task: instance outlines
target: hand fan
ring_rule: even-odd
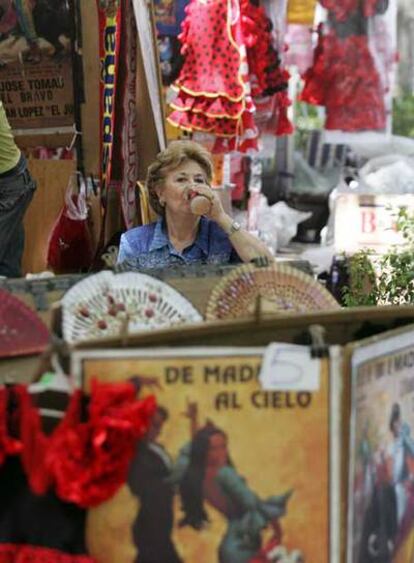
[[[235,269],[219,282],[212,291],[206,309],[206,320],[237,318],[254,314],[258,295],[261,297],[261,311],[267,313],[275,313],[283,311],[302,312],[329,309],[336,309],[340,306],[327,290],[310,276],[292,267],[274,264],[267,267],[258,267],[252,264],[245,264]]]
[[[63,326],[63,336],[67,342],[72,343],[83,340],[119,335],[125,330],[131,333],[174,325],[201,321],[202,317],[189,301],[174,289],[165,283],[148,275],[135,272],[128,272],[117,274],[108,271],[104,271],[86,278],[71,288],[64,296],[62,300]]]
[[[47,348],[49,341],[49,332],[46,326],[36,313],[31,309],[22,301],[12,294],[7,291],[0,289],[0,357],[4,358],[7,357],[22,356],[41,353]]]

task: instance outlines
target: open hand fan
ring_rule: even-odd
[[[49,332],[46,326],[34,311],[23,302],[15,296],[7,291],[0,289],[0,358],[38,354],[42,353],[47,347],[49,342]]]
[[[131,333],[178,324],[201,321],[202,317],[189,301],[174,289],[165,283],[146,274],[131,272],[116,274],[105,271],[86,278],[75,285],[65,294],[62,300],[63,326],[63,336],[67,342],[72,343],[83,340],[119,335],[125,330]]]
[[[329,292],[310,276],[292,267],[274,264],[266,267],[260,267],[250,264],[245,264],[235,269],[216,285],[212,291],[206,309],[206,319],[210,320],[236,318],[250,315],[254,313],[258,296],[261,296],[261,310],[266,313],[289,312],[301,312],[339,308],[339,305]]]

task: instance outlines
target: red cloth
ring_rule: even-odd
[[[10,436],[8,429],[8,389],[4,387],[0,387],[0,467],[8,455],[15,455],[21,452],[22,448],[22,445],[20,441]]]
[[[96,559],[83,555],[66,554],[60,551],[55,549],[36,546],[8,544],[4,544],[0,543],[0,563],[98,563]]]
[[[313,63],[311,67],[304,72],[303,76],[304,82],[304,86],[299,98],[301,100],[314,105],[325,105],[326,97],[326,91],[329,86],[325,79],[324,73],[325,71],[325,59],[324,55],[325,51],[325,44],[327,40],[323,33],[323,27],[321,23],[318,28],[318,41],[314,50]]]
[[[65,204],[53,228],[49,241],[47,259],[48,266],[52,268],[56,274],[75,273],[89,268],[92,261],[93,255],[92,241],[88,226],[87,219],[76,219],[71,217],[66,204]],[[76,195],[71,195],[75,202],[77,197]]]
[[[274,130],[275,134],[285,134],[294,130],[287,117],[286,109],[290,104],[286,91],[289,74],[281,67],[278,54],[272,46],[271,25],[263,8],[251,4],[249,0],[227,0],[218,2],[214,0],[193,0],[186,8],[187,15],[182,25],[180,39],[185,60],[179,76],[173,86],[178,95],[170,105],[173,110],[168,119],[171,124],[189,132],[202,131],[217,136],[212,152],[225,152],[233,150],[244,152],[257,149],[258,130],[254,119],[255,105],[251,96],[270,95],[276,93],[275,102],[280,123]]]
[[[194,0],[186,7],[187,17],[183,23],[180,38],[185,59],[181,72],[173,87],[177,92],[177,97],[171,105],[173,110],[168,119],[171,124],[187,131],[200,131],[212,133],[218,137],[212,152],[222,152],[228,150],[246,151],[250,149],[257,149],[257,140],[258,132],[253,119],[254,105],[251,99],[246,50],[243,40],[239,5],[237,0],[228,0],[224,2]]]
[[[377,13],[377,5],[380,0],[319,0],[322,6],[328,10],[334,16],[337,21],[345,21],[347,18],[358,10],[361,10],[364,17],[371,17]]]
[[[324,105],[326,109],[325,129],[353,132],[368,130],[383,130],[386,125],[386,116],[384,100],[385,92],[369,48],[368,38],[364,36],[351,36],[343,39],[337,38],[332,31],[325,35],[321,34],[315,53],[314,67],[305,73],[305,85],[301,96],[302,100],[313,104]]]
[[[273,47],[272,42],[271,29],[272,25],[264,9],[251,3],[250,0],[240,0],[241,17],[243,38],[247,51],[247,55],[250,79],[252,84],[252,96],[269,95],[277,91],[286,89],[289,76],[280,66],[280,59],[277,52]]]
[[[232,8],[227,1],[212,1],[202,2],[198,0],[193,0],[185,9],[187,16],[182,25],[182,32],[179,37],[182,44],[182,52],[186,59],[174,86],[195,96],[204,95],[221,96],[235,102],[243,100],[245,92],[244,86],[240,78],[240,66],[242,59],[240,46],[234,36],[234,32],[231,28],[232,22],[228,17],[232,15],[237,18],[238,14],[231,12]]]
[[[93,381],[92,386],[87,421],[82,421],[82,395],[79,390],[73,394],[64,418],[51,435],[47,436],[42,432],[39,412],[33,405],[26,389],[19,390],[21,405],[21,437],[23,445],[22,460],[31,489],[38,494],[43,494],[52,486],[56,488],[56,493],[61,499],[85,508],[97,505],[111,497],[126,480],[129,463],[134,454],[136,443],[146,432],[156,407],[155,400],[153,396],[140,400],[136,399],[136,389],[132,383],[104,384]]]

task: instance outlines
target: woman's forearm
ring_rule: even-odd
[[[233,223],[233,219],[226,214],[225,214],[216,221],[222,229],[229,235],[229,239],[233,247],[243,262],[249,262],[254,259],[260,257],[266,257],[271,260],[275,259],[271,252],[263,242],[253,235],[242,229],[232,232],[231,229]]]

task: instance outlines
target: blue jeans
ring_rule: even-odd
[[[11,174],[4,175],[0,177],[0,275],[8,277],[21,277],[21,263],[24,247],[24,232],[23,221],[24,215],[33,196],[36,186],[27,168],[26,159],[22,156],[17,166],[13,170]]]

